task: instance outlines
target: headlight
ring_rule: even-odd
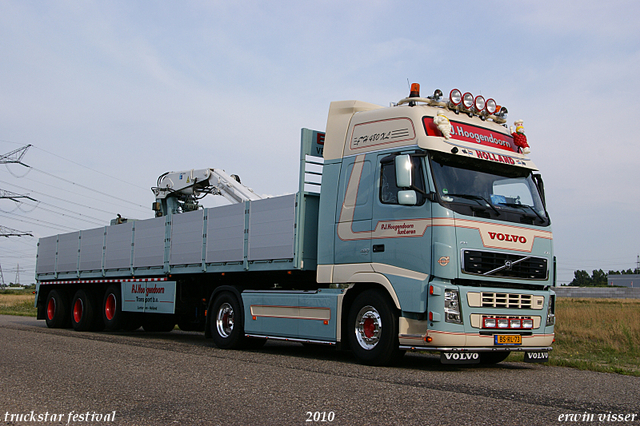
[[[546,326],[553,326],[555,323],[555,295],[550,295],[547,315]]]
[[[444,303],[445,321],[452,323],[461,324],[463,323],[459,303],[459,295],[457,290],[445,289],[444,296]]]

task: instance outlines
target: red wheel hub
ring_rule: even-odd
[[[73,309],[73,317],[76,324],[80,322],[82,318],[83,312],[83,304],[81,299],[76,299]]]
[[[47,318],[51,321],[52,321],[55,315],[55,310],[56,306],[55,301],[52,297],[48,302],[47,307]]]
[[[110,321],[114,318],[116,309],[116,300],[115,296],[113,293],[109,294],[105,303],[105,313],[106,319]]]
[[[375,328],[375,323],[373,318],[367,318],[364,320],[363,329],[364,333],[367,338],[371,338],[374,336]]]

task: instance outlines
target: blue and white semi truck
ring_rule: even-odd
[[[513,351],[523,351],[528,362],[546,361],[554,338],[555,307],[552,235],[544,197],[543,182],[528,154],[528,146],[506,127],[506,109],[495,102],[454,89],[447,100],[438,89],[432,96],[420,97],[418,85],[413,85],[410,96],[387,108],[359,101],[339,101],[330,104],[326,132],[302,129],[299,190],[296,194],[262,199],[220,168],[163,174],[157,181],[154,219],[113,221],[109,226],[47,237],[39,240],[36,271],[38,319],[45,319],[49,327],[71,327],[81,331],[143,328],[147,331],[171,331],[177,323],[182,330],[201,330],[220,348],[258,347],[269,338],[330,345],[351,350],[360,362],[374,365],[391,364],[409,349],[440,353],[442,363],[502,362]],[[232,204],[204,209],[197,200],[207,193],[226,195]]]

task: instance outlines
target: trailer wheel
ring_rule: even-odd
[[[99,329],[102,324],[102,319],[99,315],[98,306],[95,300],[93,293],[87,290],[81,289],[77,291],[72,300],[71,309],[71,319],[72,327],[77,331],[86,331]]]
[[[120,286],[112,285],[108,287],[103,299],[102,310],[102,316],[106,331],[114,331],[120,329],[123,325],[123,313],[121,309],[121,291]]]
[[[66,293],[60,290],[51,290],[47,296],[46,307],[46,323],[49,328],[63,328],[67,326],[69,319],[68,301],[66,295]]]
[[[497,352],[480,352],[480,364],[496,364],[501,362],[505,360],[509,355],[511,351],[499,351],[501,352],[495,351]]]
[[[215,345],[222,349],[236,349],[242,347],[245,339],[243,327],[243,313],[239,302],[235,296],[228,292],[222,292],[216,298],[209,313],[213,315],[210,321],[210,330]]]
[[[398,317],[389,300],[377,290],[367,290],[356,297],[349,311],[348,322],[348,341],[355,356],[360,362],[370,365],[388,365],[401,358],[405,351],[399,351],[398,332]]]

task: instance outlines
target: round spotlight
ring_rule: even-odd
[[[496,111],[496,103],[494,99],[490,98],[491,99],[486,100],[486,110],[488,114],[494,114]]]
[[[464,107],[468,110],[472,108],[474,104],[474,98],[472,94],[468,92],[463,95],[463,99],[462,102]]]
[[[460,91],[458,89],[454,89],[450,91],[450,96],[449,98],[451,103],[456,106],[460,104],[462,99],[462,95]]]
[[[477,112],[480,112],[484,110],[486,105],[484,97],[480,95],[478,95],[475,99],[474,101],[474,105]]]

